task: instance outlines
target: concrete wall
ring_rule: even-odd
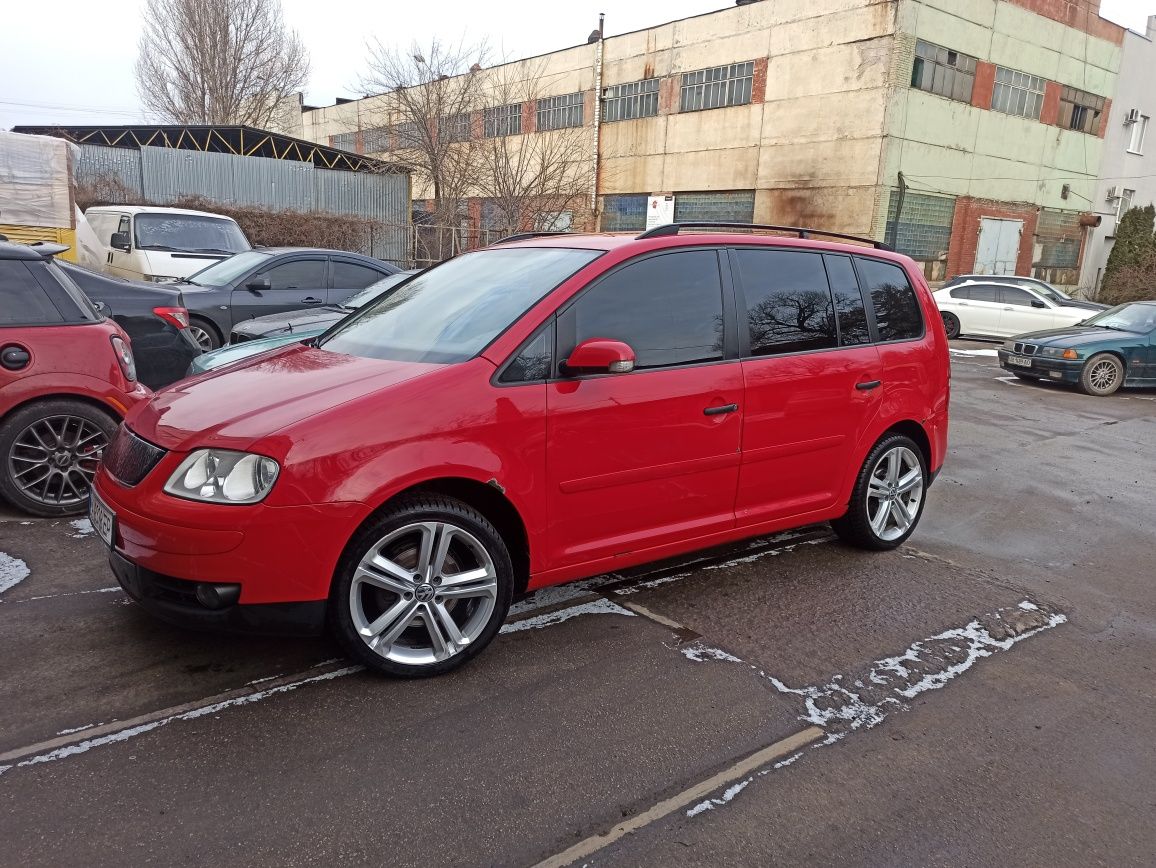
[[[1125,36],[1117,90],[1104,143],[1100,177],[1096,185],[1090,209],[1103,217],[1101,226],[1090,231],[1080,282],[1081,288],[1094,289],[1098,286],[1112,246],[1121,200],[1107,197],[1111,188],[1135,190],[1131,205],[1142,207],[1156,202],[1156,93],[1152,90],[1156,80],[1156,14],[1148,19],[1147,33],[1142,35],[1128,31]],[[1142,154],[1129,153],[1132,128],[1124,123],[1130,109],[1136,109],[1150,118]]]

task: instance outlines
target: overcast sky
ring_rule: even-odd
[[[358,0],[282,0],[288,24],[299,32],[311,54],[312,72],[306,100],[313,105],[331,105],[336,96],[353,96],[366,53],[365,42],[369,37],[408,45],[435,35],[447,40],[488,41],[499,56],[524,57],[582,43],[597,24],[597,13],[605,11],[607,36],[730,6],[731,0],[566,0],[555,2],[440,0],[389,2]],[[143,0],[123,0],[114,4],[84,0],[55,0],[38,14],[26,2],[5,17],[0,30],[0,130],[19,124],[123,124],[145,120],[139,112],[133,72]],[[1102,15],[1143,33],[1147,14],[1156,14],[1156,0],[1102,0]]]

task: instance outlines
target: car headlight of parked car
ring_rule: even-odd
[[[1079,354],[1075,349],[1055,347],[1044,347],[1041,351],[1041,356],[1052,358],[1060,358],[1074,360],[1079,358]]]
[[[159,283],[160,284],[177,282],[180,278],[171,276],[153,275],[144,275],[143,279],[147,282]]]
[[[255,454],[215,449],[201,449],[190,454],[177,468],[164,487],[165,492],[186,499],[225,504],[250,504],[260,502],[269,493],[279,474],[279,465],[273,459]]]

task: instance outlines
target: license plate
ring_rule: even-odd
[[[93,490],[90,500],[89,517],[94,529],[98,535],[110,548],[114,546],[115,521],[115,514],[101,499]]]
[[[1016,366],[1029,368],[1032,367],[1032,359],[1027,357],[1017,356],[1012,355],[1008,357],[1008,363]]]

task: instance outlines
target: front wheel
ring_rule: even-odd
[[[959,337],[961,333],[961,325],[957,316],[949,312],[941,312],[941,316],[946,332],[946,336],[950,339],[954,339]]]
[[[1124,379],[1124,367],[1119,358],[1109,353],[1101,353],[1091,357],[1084,366],[1079,377],[1078,386],[1085,394],[1096,396],[1107,396],[1112,394],[1120,388]]]
[[[512,564],[506,545],[497,531],[478,511],[454,498],[433,495],[405,498],[363,528],[350,544],[338,568],[329,603],[331,625],[346,653],[375,672],[401,677],[426,677],[451,671],[481,652],[499,631],[511,605],[514,581]]]
[[[885,437],[871,450],[860,471],[852,493],[848,511],[843,517],[832,521],[832,527],[842,540],[857,547],[872,550],[888,550],[898,547],[912,534],[921,516],[925,501],[924,495],[928,476],[925,459],[919,445],[904,435],[894,434]]]

